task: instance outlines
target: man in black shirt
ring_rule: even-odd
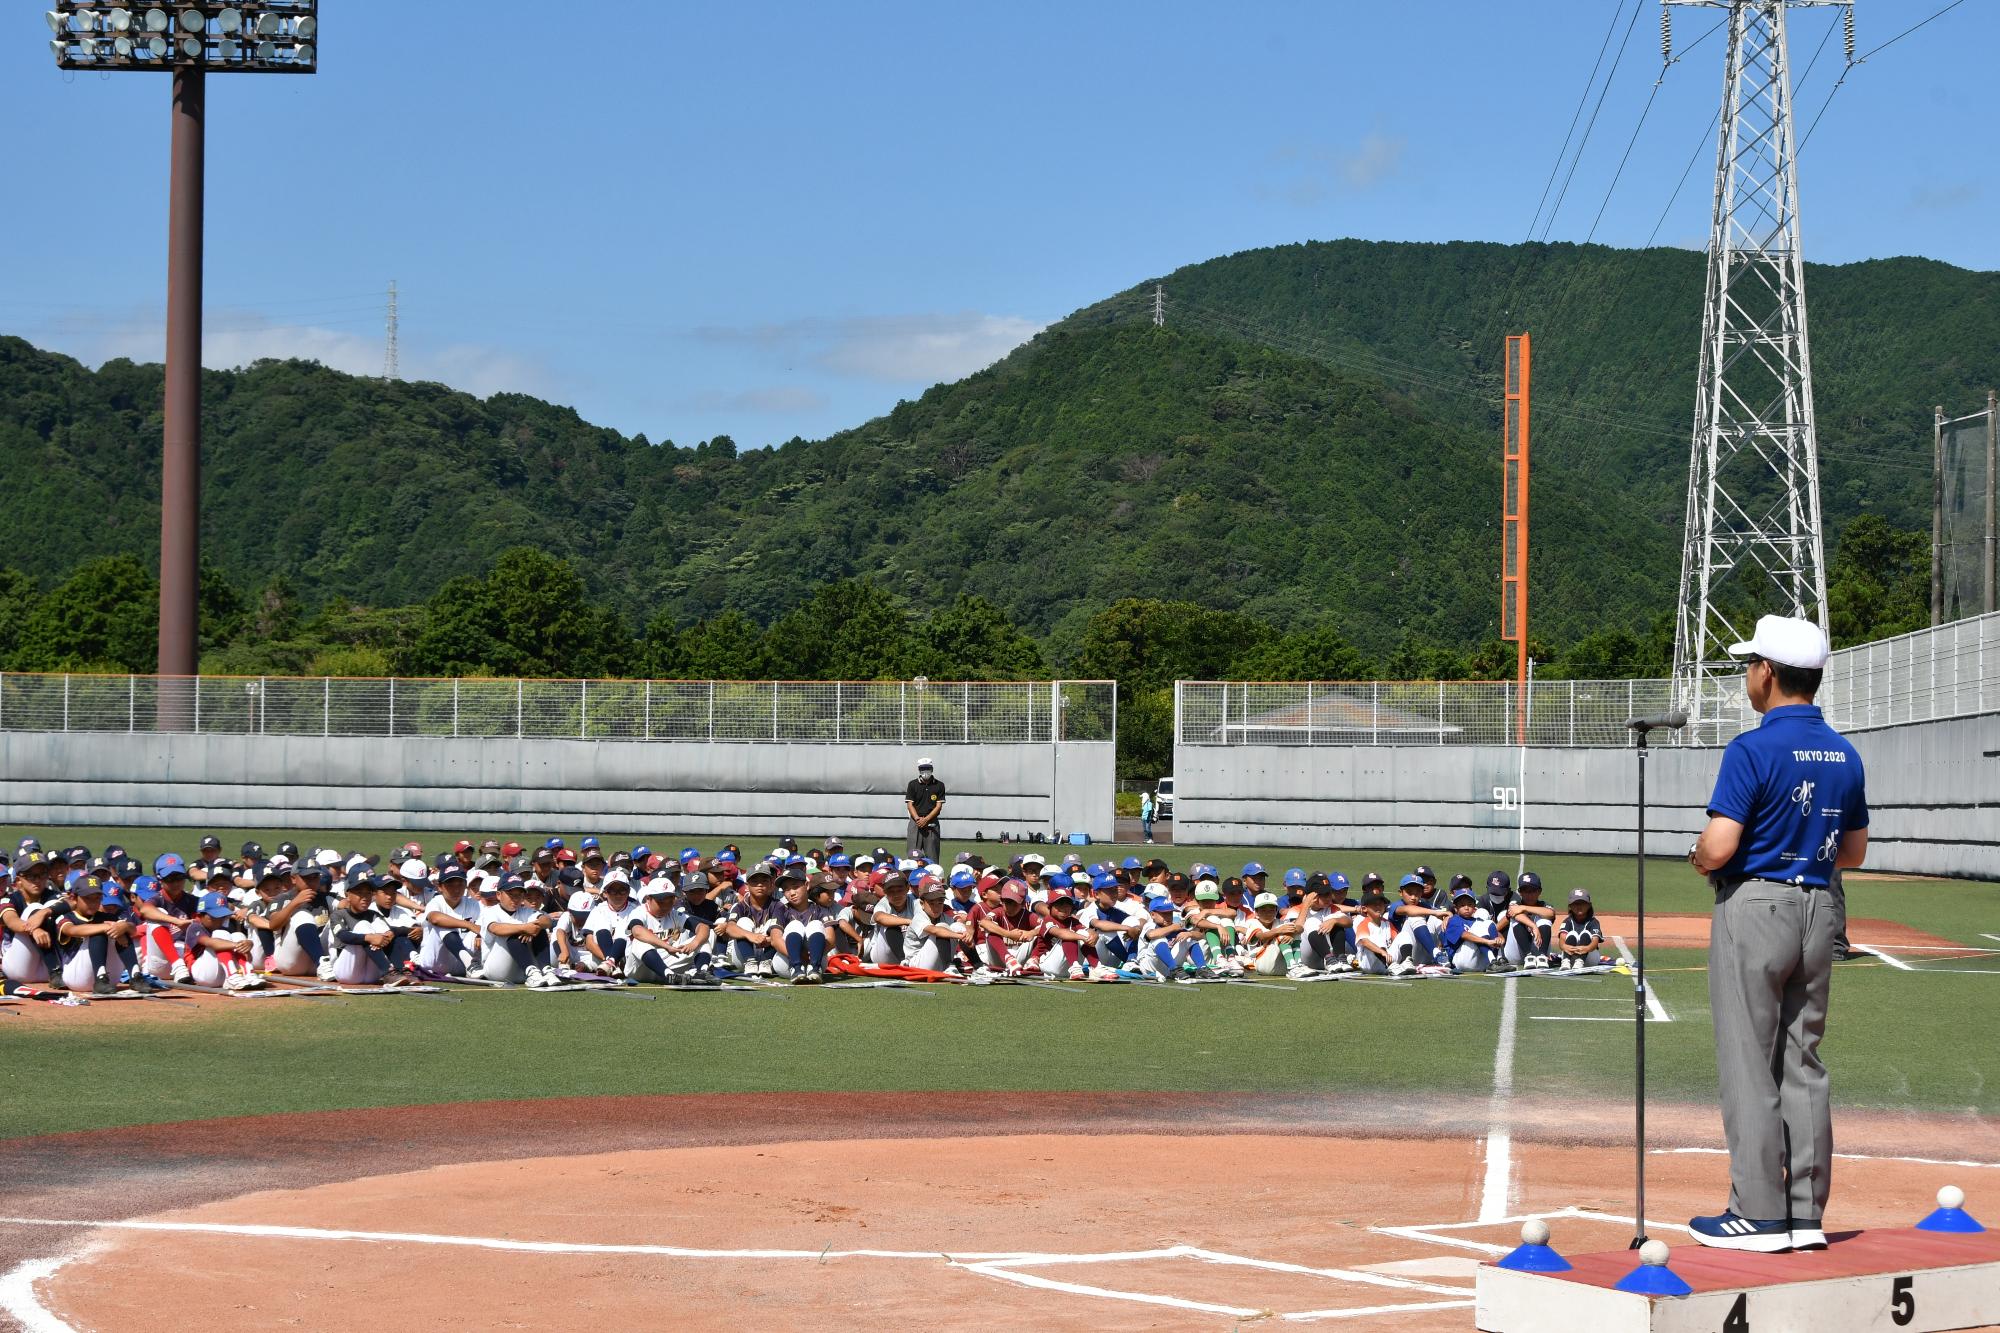
[[[906,808],[908,815],[907,841],[910,854],[928,862],[935,862],[939,860],[941,836],[939,821],[946,794],[945,786],[935,778],[931,758],[923,757],[918,762],[918,776],[909,783],[906,789]]]

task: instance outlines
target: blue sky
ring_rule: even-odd
[[[1046,323],[1123,287],[1218,254],[1305,238],[1523,240],[1606,32],[1616,53],[1632,10],[1626,0],[1437,0],[1433,3],[1042,3],[527,4],[522,0],[327,0],[318,75],[210,80],[207,361],[304,354],[357,373],[380,372],[383,288],[400,283],[403,372],[477,391],[523,390],[573,405],[589,420],[685,445],[724,431],[746,447],[833,432],[991,361]],[[37,4],[14,3],[0,34],[0,123],[7,125],[0,328],[95,363],[114,354],[157,360],[164,289],[168,83],[158,74],[66,75],[53,68]],[[2000,43],[2000,2],[1968,0],[1852,71],[1801,158],[1808,255],[1826,263],[1915,253],[1978,269],[2000,269],[2000,164],[1990,58]],[[1660,69],[1657,5],[1637,0],[1640,12],[1550,237],[1625,245],[1702,243],[1723,43],[1710,37],[1667,73],[1615,193],[1606,190]],[[1860,0],[1859,47],[1866,53],[1948,0]],[[1838,32],[1799,94],[1802,119],[1815,115],[1840,71]],[[1803,71],[1838,11],[1794,12],[1794,62]],[[1679,9],[1676,40],[1690,47],[1721,11]]]

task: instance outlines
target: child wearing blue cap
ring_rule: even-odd
[[[235,910],[226,895],[211,890],[201,898],[195,919],[185,933],[191,983],[202,988],[238,991],[264,985],[264,979],[253,972],[250,965],[251,937],[237,920]]]

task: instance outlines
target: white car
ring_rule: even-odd
[[[1170,776],[1159,779],[1155,791],[1155,822],[1168,822],[1173,820],[1174,800],[1174,778]]]

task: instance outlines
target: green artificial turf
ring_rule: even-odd
[[[924,991],[761,990],[744,996],[660,992],[651,1004],[611,995],[453,990],[454,1004],[417,997],[207,1003],[199,1012],[163,1021],[155,1012],[182,1000],[125,1005],[73,1024],[68,1013],[31,1012],[0,1022],[0,1136],[232,1115],[502,1098],[645,1093],[831,1090],[1236,1090],[1324,1097],[1334,1117],[1342,1095],[1420,1099],[1425,1092],[1481,1095],[1490,1090],[1504,982],[1482,979],[1393,985],[1371,982],[1256,987],[930,988]],[[2000,1013],[2000,954],[1953,960],[1900,953],[1915,972],[1866,961],[1837,967],[1826,1055],[1841,1106],[2000,1112],[2000,1045],[1980,1038]],[[1616,976],[1518,981],[1516,1088],[1622,1106],[1632,1095],[1632,982]],[[1674,1021],[1648,1025],[1649,1089],[1661,1101],[1703,1102],[1714,1098],[1714,1071],[1701,950],[1650,949],[1653,987]],[[1850,915],[1900,921],[1964,945],[2000,949],[2000,886],[1946,881],[1849,882]],[[1511,855],[1097,846],[1087,856],[1156,852],[1179,868],[1201,858],[1236,870],[1245,861],[1391,876],[1422,861],[1445,875],[1515,868]],[[1576,883],[1591,887],[1601,911],[1630,912],[1636,875],[1630,859],[1532,856],[1557,901]],[[1648,911],[1707,911],[1708,889],[1682,862],[1649,863]],[[191,848],[199,831],[40,830],[44,843],[120,841],[137,856]],[[404,834],[291,834],[301,844],[391,848]],[[286,835],[274,830],[216,830],[230,852],[248,836],[273,847]],[[1537,1016],[1568,1014],[1623,1022],[1553,1022]],[[423,834],[427,849],[447,847],[456,835]],[[738,838],[747,853],[769,842]]]

